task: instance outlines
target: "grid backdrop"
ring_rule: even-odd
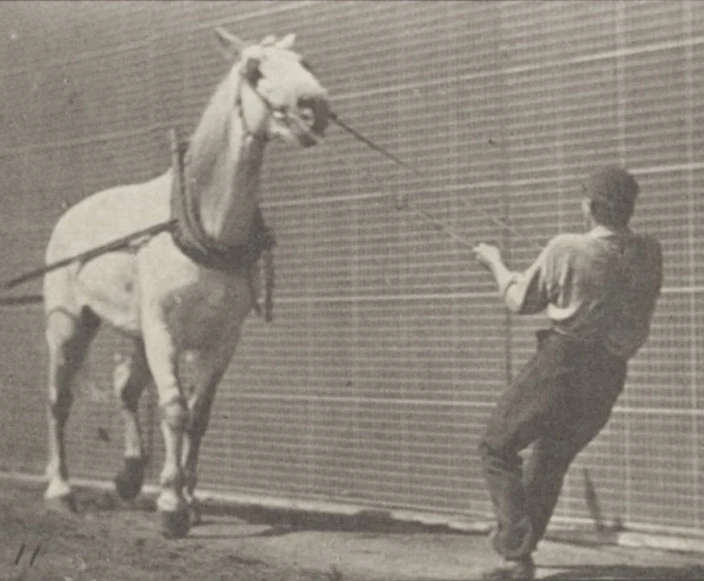
[[[389,192],[399,192],[471,239],[499,241],[514,268],[525,268],[536,253],[531,244],[498,230],[476,207],[501,217],[542,244],[556,232],[580,229],[578,179],[600,163],[619,162],[634,170],[643,189],[634,226],[662,239],[667,275],[649,343],[632,362],[628,385],[605,431],[584,451],[569,474],[557,514],[563,518],[586,518],[583,469],[588,468],[607,517],[635,526],[701,532],[704,528],[704,447],[701,336],[704,325],[703,161],[704,3],[672,1],[566,2],[246,2],[0,3],[0,276],[1,280],[40,265],[51,228],[65,207],[102,188],[156,176],[170,163],[166,131],[175,126],[186,136],[192,129],[226,67],[211,42],[211,28],[219,25],[250,39],[296,31],[298,48],[313,64],[343,119],[420,170],[421,177],[409,175],[332,126],[325,145],[301,152],[274,144],[268,151],[262,184],[265,216],[278,237],[274,323],[249,318],[237,355],[219,391],[201,459],[201,486],[209,490],[417,510],[471,518],[490,510],[477,459],[476,444],[491,407],[511,374],[530,356],[540,317],[512,318],[505,313],[487,276],[474,264],[470,252],[389,203]],[[40,474],[45,462],[45,357],[40,306],[0,310],[0,460],[2,468]],[[81,376],[69,429],[69,458],[73,476],[111,479],[119,464],[122,425],[110,386],[113,359],[125,345],[113,332],[103,331]],[[149,449],[160,463],[161,446],[152,394],[143,399]],[[39,292],[41,283],[33,281],[19,293]],[[110,442],[98,438],[98,427],[110,434]]]

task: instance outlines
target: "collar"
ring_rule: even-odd
[[[171,233],[176,246],[193,261],[207,268],[229,272],[238,272],[244,267],[250,267],[257,262],[261,253],[271,249],[275,243],[273,235],[264,223],[260,208],[257,206],[247,241],[243,244],[231,245],[224,244],[208,236],[203,229],[195,199],[188,187],[189,180],[187,176],[189,155],[186,147],[174,147],[172,159],[173,176],[170,202],[173,227]]]

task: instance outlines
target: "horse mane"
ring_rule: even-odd
[[[211,98],[203,113],[199,122],[190,139],[189,150],[190,163],[197,165],[213,163],[222,148],[223,141],[227,139],[230,125],[227,121],[232,112],[233,107],[238,106],[236,102],[242,81],[240,70],[241,62],[232,67],[220,83]]]

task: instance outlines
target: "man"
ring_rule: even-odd
[[[583,185],[585,196],[582,206],[589,233],[583,234],[562,234],[553,238],[525,273],[512,272],[504,265],[498,247],[482,243],[473,248],[478,261],[492,273],[508,309],[519,314],[533,314],[546,310],[552,328],[538,332],[538,351],[497,402],[480,445],[481,462],[498,524],[489,537],[494,550],[502,557],[502,566],[485,576],[489,579],[534,579],[534,566],[531,554],[547,528],[571,461],[604,427],[626,380],[627,362],[647,340],[652,316],[662,283],[662,257],[660,244],[653,238],[636,235],[628,229],[639,187],[632,175],[620,167],[608,166],[593,173]],[[519,453],[533,443],[535,448],[524,472]]]

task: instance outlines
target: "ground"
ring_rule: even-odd
[[[153,498],[143,497],[132,503],[123,503],[108,491],[78,489],[80,514],[72,517],[44,511],[40,486],[0,478],[0,581],[184,581],[194,579],[212,581],[473,581],[495,563],[483,535],[457,533],[445,529],[395,523],[378,518],[345,517],[207,504],[203,524],[192,530],[188,538],[176,541],[163,539],[156,531]],[[615,546],[581,539],[581,543],[544,541],[535,556],[540,579],[561,580],[592,579],[704,579],[704,556]]]

